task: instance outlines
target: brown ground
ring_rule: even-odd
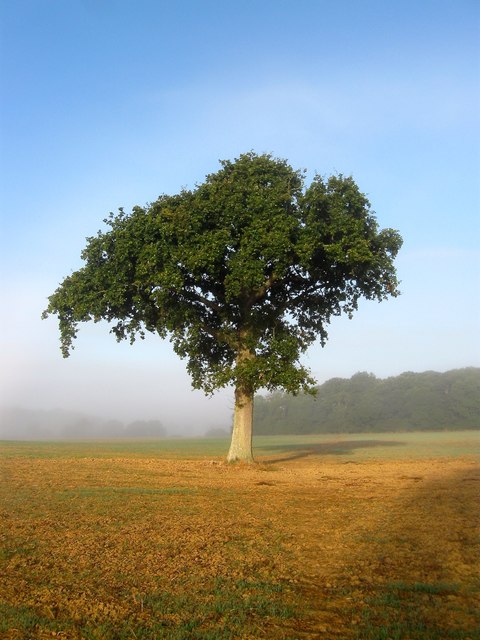
[[[96,637],[94,629],[108,620],[111,638],[133,637],[110,630],[130,620],[133,628],[149,628],[154,613],[149,607],[149,595],[163,590],[198,600],[198,611],[213,599],[214,588],[237,589],[268,583],[277,586],[283,600],[293,606],[292,615],[267,614],[237,638],[356,638],[431,639],[480,637],[480,620],[477,615],[480,559],[480,468],[472,458],[351,462],[308,456],[262,460],[254,467],[230,466],[219,461],[130,458],[34,459],[20,458],[2,461],[3,482],[1,538],[4,546],[0,593],[9,607],[24,607],[56,625],[41,622],[27,631],[18,623],[4,624],[3,638],[54,637],[73,638]],[[163,615],[173,628],[182,621],[181,609]],[[204,627],[221,628],[222,618],[205,615]],[[200,635],[180,637],[228,637]]]

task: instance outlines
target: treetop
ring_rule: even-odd
[[[324,345],[331,317],[346,313],[351,316],[361,297],[380,300],[398,295],[398,283],[393,262],[402,244],[399,233],[391,229],[380,230],[369,202],[351,177],[336,175],[326,179],[317,175],[306,188],[304,170],[294,170],[286,161],[250,152],[233,161],[223,160],[219,171],[208,175],[202,184],[174,195],[163,195],[146,207],[135,206],[129,214],[121,209],[107,219],[108,229],[88,239],[82,254],[84,266],[66,278],[51,297],[44,315],[55,314],[59,317],[63,355],[68,356],[80,322],[106,320],[118,340],[142,338],[146,331],[169,337],[177,354],[185,359],[195,387],[209,392],[233,382],[254,389],[279,387],[291,392],[310,388],[314,381],[298,359],[317,337]]]

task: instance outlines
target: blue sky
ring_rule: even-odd
[[[327,175],[336,172],[351,174],[369,197],[381,226],[399,229],[406,242],[397,263],[403,296],[382,304],[364,303],[354,319],[333,322],[327,347],[312,347],[305,359],[319,381],[367,370],[384,377],[405,371],[480,366],[479,320],[480,154],[480,5],[475,1],[411,1],[205,0],[170,2],[147,0],[3,0],[0,7],[1,137],[1,346],[3,366],[0,404],[47,408],[59,406],[126,419],[156,417],[197,431],[205,424],[228,424],[232,405],[230,390],[210,399],[191,391],[183,363],[173,355],[169,345],[154,337],[139,345],[117,344],[105,326],[82,327],[74,354],[66,362],[60,357],[55,319],[39,320],[48,296],[65,276],[82,264],[79,255],[87,236],[95,234],[109,211],[152,201],[159,195],[193,186],[218,167],[218,159],[233,158],[250,149],[288,159],[292,166]]]

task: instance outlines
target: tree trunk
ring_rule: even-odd
[[[234,419],[232,436],[230,448],[227,458],[228,462],[244,461],[250,463],[254,462],[252,450],[253,416],[253,390],[248,390],[242,387],[237,387],[235,391],[235,400]]]

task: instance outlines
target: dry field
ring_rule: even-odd
[[[291,445],[274,438],[257,448],[257,466],[228,466],[217,453],[226,443],[145,444],[61,444],[4,443],[0,466],[1,479],[0,578],[0,638],[15,640],[29,638],[220,640],[231,639],[474,640],[480,638],[479,594],[480,590],[480,467],[473,451],[479,433],[454,434],[463,440],[463,455],[453,455],[445,434],[431,435],[428,447],[403,434],[321,439],[292,439]]]

